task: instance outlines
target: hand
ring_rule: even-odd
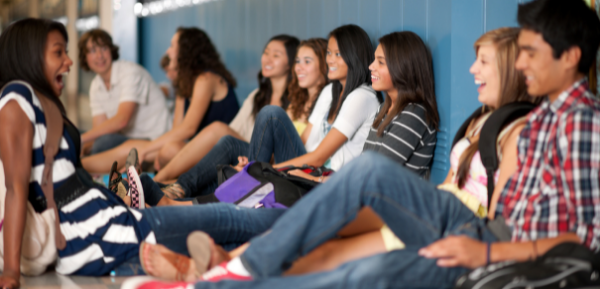
[[[239,156],[238,159],[238,164],[235,166],[231,166],[239,172],[240,171],[249,163],[248,158],[244,156]]]
[[[18,273],[11,273],[7,271],[5,271],[0,277],[0,289],[9,288],[16,288],[20,287],[19,278],[20,280],[20,274]]]
[[[470,238],[465,236],[449,236],[430,245],[419,250],[419,255],[428,258],[433,258],[437,259],[437,265],[441,267],[455,267],[459,266],[473,269],[485,265],[487,256],[487,244]]]

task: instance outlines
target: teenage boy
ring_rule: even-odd
[[[168,130],[169,123],[167,106],[162,91],[144,68],[135,63],[119,60],[118,46],[114,45],[111,37],[107,32],[100,29],[94,29],[83,34],[78,44],[79,50],[79,58],[82,69],[97,73],[90,85],[90,103],[93,120],[93,128],[82,135],[82,143],[86,148],[93,142],[91,149],[92,154],[99,153],[117,146],[129,139],[140,139],[151,140],[157,138]]]
[[[595,251],[600,251],[600,104],[589,91],[585,75],[594,59],[600,42],[600,20],[581,0],[538,0],[519,6],[518,19],[523,29],[519,37],[520,52],[517,65],[527,78],[528,92],[532,95],[546,98],[542,104],[532,112],[518,142],[519,169],[506,185],[498,201],[496,221],[506,219],[502,224],[513,235],[504,240],[490,230],[484,220],[478,218],[452,194],[438,191],[432,184],[420,180],[403,168],[382,156],[371,154],[361,156],[342,169],[287,211],[273,226],[271,232],[252,240],[251,244],[242,255],[207,272],[202,278],[207,281],[237,280],[245,282],[198,282],[195,288],[387,288],[449,288],[466,270],[490,263],[511,260],[522,261],[540,256],[560,242],[578,242]],[[397,250],[347,263],[332,271],[312,275],[280,277],[294,260],[334,237],[365,206],[370,206],[406,245],[405,250]],[[125,283],[124,288],[173,288],[182,284],[135,279]]]

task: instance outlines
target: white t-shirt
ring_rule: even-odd
[[[337,117],[334,121],[333,125],[330,126],[327,121],[328,114],[332,100],[332,83],[323,88],[312,113],[309,118],[309,121],[313,126],[305,146],[308,152],[314,151],[325,137],[330,128],[335,128],[347,137],[348,139],[334,154],[330,159],[329,167],[336,171],[351,160],[361,154],[371,126],[376,115],[377,109],[380,104],[373,89],[366,84],[361,85],[349,94],[343,104]]]
[[[259,89],[254,89],[248,96],[240,109],[233,120],[230,122],[229,127],[243,137],[245,141],[250,142],[252,135],[255,123],[255,119],[252,115],[252,111],[254,106],[254,99]]]
[[[90,102],[92,114],[94,116],[105,114],[107,118],[111,118],[117,114],[118,107],[121,102],[136,102],[138,107],[127,126],[122,130],[119,133],[131,138],[150,139],[155,139],[167,131],[169,126],[168,111],[163,93],[147,71],[142,67],[135,63],[124,61],[113,61],[111,71],[110,90],[107,90],[105,85],[100,76],[96,75],[90,86]]]

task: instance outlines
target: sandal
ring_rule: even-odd
[[[108,189],[117,195],[118,191],[118,185],[122,180],[122,175],[118,172],[117,167],[118,169],[118,165],[117,161],[114,161],[111,167],[109,175],[109,180]]]
[[[209,235],[201,231],[195,231],[188,235],[186,242],[189,253],[196,266],[196,271],[202,274],[207,271],[210,264],[211,256],[210,239]]]
[[[186,256],[173,252],[169,251],[164,252],[160,252],[161,257],[163,258],[175,268],[176,272],[175,276],[166,276],[154,275],[150,273],[145,265],[144,250],[149,250],[153,248],[147,246],[155,246],[146,242],[141,242],[139,252],[139,257],[142,268],[147,275],[166,279],[171,280],[181,281],[185,281],[185,278],[190,268],[190,259]],[[161,268],[157,268],[160,273],[164,272]]]

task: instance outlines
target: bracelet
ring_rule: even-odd
[[[487,246],[486,259],[486,265],[489,265],[490,263],[491,247],[491,243],[489,242],[487,242]]]
[[[534,258],[532,259],[536,259],[538,257],[537,248],[537,240],[533,240],[535,241],[532,241],[533,250],[534,254]]]

